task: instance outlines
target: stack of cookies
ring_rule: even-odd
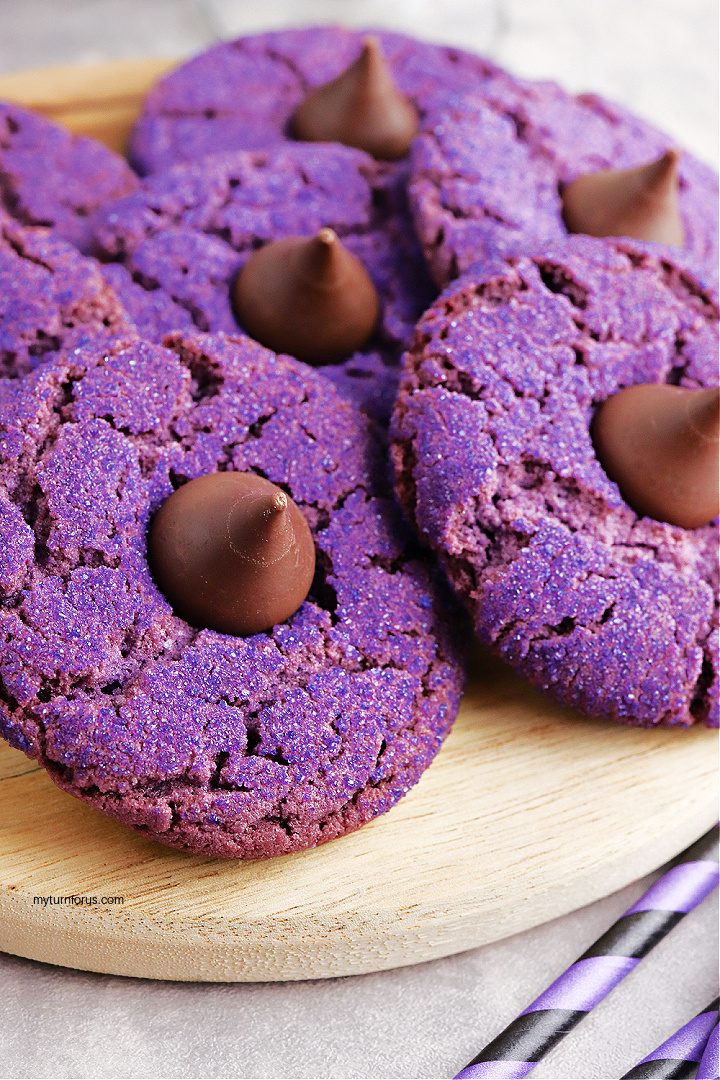
[[[11,104],[0,106],[0,337],[0,506],[6,531],[0,561],[0,734],[41,763],[59,786],[150,837],[190,851],[229,857],[275,856],[331,840],[386,811],[416,782],[439,748],[457,713],[472,632],[535,686],[587,715],[636,725],[717,726],[717,176],[649,125],[607,101],[517,79],[480,57],[393,34],[318,28],[264,34],[221,44],[170,73],[148,94],[125,160]]]

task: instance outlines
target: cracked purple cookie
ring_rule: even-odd
[[[0,377],[13,378],[24,375],[35,366],[52,358],[64,349],[72,349],[99,343],[112,337],[136,332],[134,326],[115,294],[105,281],[96,262],[79,254],[74,247],[54,236],[46,229],[21,227],[0,210]]]
[[[669,248],[620,239],[604,240],[578,236],[472,270],[449,287],[423,318],[407,358],[391,431],[398,493],[406,513],[438,556],[457,592],[471,612],[478,636],[524,677],[562,703],[588,714],[638,726],[705,724],[718,727],[717,530],[713,525],[690,530],[637,515],[626,503],[597,460],[590,429],[598,405],[621,389],[645,382],[698,389],[717,384],[717,304],[684,259]]]
[[[336,144],[287,143],[271,150],[208,156],[195,165],[180,166],[147,179],[138,191],[105,207],[95,219],[96,251],[102,260],[113,260],[102,268],[142,335],[158,343],[168,330],[194,328],[206,332],[239,332],[231,301],[231,290],[238,273],[255,250],[270,241],[315,234],[330,226],[346,249],[366,266],[380,297],[381,315],[377,330],[360,352],[321,368],[343,394],[374,417],[387,420],[396,391],[401,351],[410,342],[416,320],[435,294],[410,221],[405,198],[403,169],[376,161],[363,152]]]
[[[563,212],[563,190],[577,178],[606,170],[627,170],[658,161],[673,144],[670,138],[622,107],[590,94],[571,96],[552,83],[509,80],[495,80],[473,93],[456,95],[444,116],[414,142],[411,154],[410,200],[418,233],[436,281],[442,287],[492,251],[519,251],[539,242],[564,238],[568,233]],[[677,202],[685,249],[716,281],[718,254],[718,179],[713,170],[684,151],[677,161]],[[629,235],[668,242],[663,233],[629,231]],[[634,215],[616,213],[622,234]],[[574,231],[593,232],[591,225],[580,228],[575,224]]]
[[[166,75],[149,93],[131,138],[129,152],[132,163],[143,176],[181,162],[195,162],[205,154],[246,149],[264,149],[292,138],[292,116],[309,91],[336,78],[359,58],[367,32],[326,26],[270,32],[220,43]],[[417,108],[421,127],[432,125],[453,93],[474,90],[487,82],[509,80],[493,63],[455,48],[430,44],[396,33],[372,31],[396,87]]]
[[[387,811],[416,782],[439,748],[455,716],[464,675],[455,610],[435,568],[416,548],[387,487],[385,456],[372,434],[372,424],[310,368],[240,337],[175,334],[165,348],[130,338],[103,351],[82,349],[42,365],[22,380],[0,382],[0,509],[6,526],[1,560],[0,730],[7,740],[41,762],[59,786],[148,837],[179,848],[226,858],[280,855],[328,841]],[[176,615],[150,574],[146,533],[154,514],[171,493],[198,476],[229,470],[268,478],[295,501],[314,536],[317,571],[308,597],[290,619],[247,638],[194,627]]]
[[[103,203],[129,193],[138,186],[138,178],[123,158],[95,140],[75,134],[15,104],[0,101],[0,196],[4,210],[22,224],[46,226],[86,254],[91,250],[90,217]]]

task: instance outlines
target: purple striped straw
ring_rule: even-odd
[[[541,1059],[622,980],[661,939],[717,886],[720,876],[718,864],[718,829],[717,825],[675,859],[675,864],[596,942],[532,1004],[470,1062],[455,1078],[497,1078],[511,1080],[527,1076]]]
[[[692,1080],[696,1073],[713,1028],[717,1028],[720,999],[716,999],[713,1003],[691,1020],[623,1076],[620,1080]]]
[[[696,1076],[696,1080],[720,1080],[720,1030],[717,1023],[709,1038],[701,1059]]]

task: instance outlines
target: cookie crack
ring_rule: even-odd
[[[20,237],[15,237],[7,226],[2,229],[2,236],[9,246],[21,259],[34,264],[44,269],[53,276],[55,272],[54,268],[39,257],[30,253],[27,249],[23,241]]]

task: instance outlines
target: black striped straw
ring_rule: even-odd
[[[720,870],[718,866],[718,829],[717,825],[675,859],[675,864],[595,943],[535,1001],[457,1075],[456,1080],[468,1078],[501,1078],[511,1080],[527,1076],[541,1059],[620,982],[671,929],[718,885]]]
[[[715,1001],[630,1070],[624,1074],[621,1080],[691,1080],[696,1076],[697,1070],[712,1031],[717,1026],[720,998]]]

